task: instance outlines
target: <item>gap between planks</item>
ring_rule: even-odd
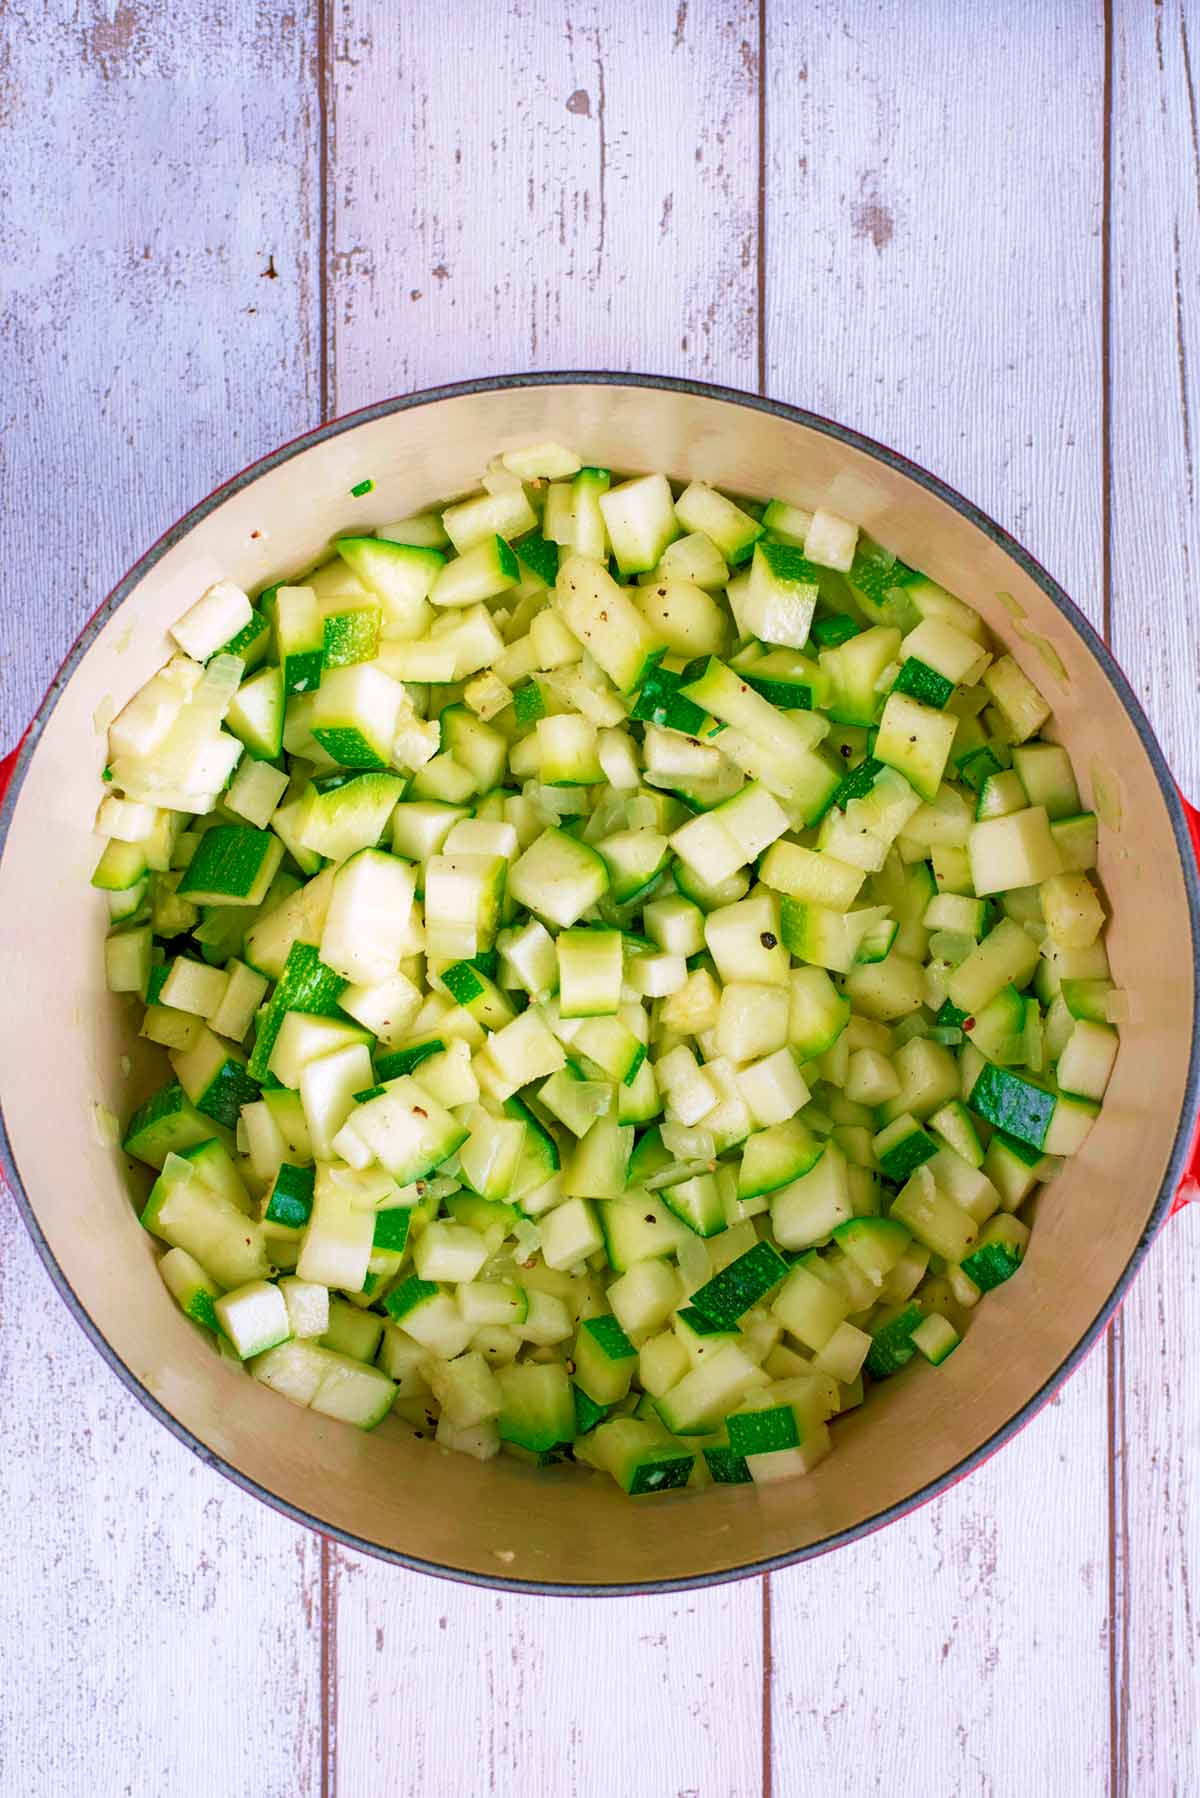
[[[321,1707],[320,1780],[321,1798],[336,1798],[337,1789],[338,1610],[338,1591],[340,1576],[339,1546],[332,1537],[322,1535],[320,1539],[320,1685]]]
[[[334,350],[330,298],[331,274],[331,228],[332,186],[330,176],[336,98],[332,78],[332,10],[335,0],[316,0],[316,47],[314,77],[316,85],[319,147],[318,256],[318,371],[321,423],[328,423],[334,415],[336,384],[331,359]]]
[[[1107,1652],[1109,1688],[1109,1798],[1126,1798],[1128,1791],[1128,1647],[1129,1643],[1127,1523],[1128,1503],[1125,1445],[1125,1362],[1120,1311],[1111,1322],[1106,1341],[1108,1500],[1108,1607]],[[1113,615],[1112,440],[1112,276],[1114,0],[1104,0],[1102,123],[1102,207],[1100,240],[1101,412],[1101,564],[1103,641],[1111,648]]]

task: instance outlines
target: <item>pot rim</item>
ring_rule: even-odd
[[[1001,525],[922,465],[858,431],[810,410],[730,387],[675,377],[591,370],[489,376],[400,394],[343,415],[284,443],[221,484],[168,529],[121,578],[83,628],[63,660],[15,753],[11,779],[0,803],[0,859],[4,854],[16,801],[45,725],[88,648],[121,604],[164,555],[230,497],[304,451],[332,437],[398,413],[484,392],[559,386],[622,386],[686,394],[762,412],[833,438],[904,475],[948,505],[1019,565],[1089,648],[1126,711],[1153,768],[1174,832],[1189,905],[1194,986],[1196,993],[1185,1096],[1164,1178],[1146,1225],[1121,1274],[1079,1341],[1025,1404],[985,1442],[942,1474],[903,1499],[846,1529],[788,1553],[745,1562],[698,1576],[639,1582],[582,1584],[476,1573],[401,1552],[334,1526],[281,1498],[214,1452],[154,1397],[100,1331],[63,1272],[42,1231],[18,1170],[0,1098],[0,1163],[21,1217],[58,1293],[105,1362],[147,1410],[206,1465],[289,1519],[347,1547],[417,1572],[484,1588],[545,1595],[612,1597],[697,1589],[782,1570],[865,1538],[943,1493],[981,1465],[1032,1419],[1094,1347],[1121,1302],[1169,1211],[1187,1161],[1200,1091],[1200,877],[1181,798],[1142,706],[1108,647],[1058,582]]]

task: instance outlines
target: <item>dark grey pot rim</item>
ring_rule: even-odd
[[[1153,769],[1172,825],[1190,904],[1194,988],[1200,988],[1200,879],[1184,805],[1141,704],[1103,641],[1063,589],[1012,536],[970,501],[917,463],[857,431],[805,409],[730,388],[680,378],[595,371],[564,371],[487,377],[396,396],[340,417],[288,442],[238,473],[185,514],[133,565],[82,630],[52,682],[20,745],[0,810],[0,856],[4,854],[15,803],[42,732],[69,679],[102,627],[156,563],[217,507],[267,473],[311,447],[361,425],[441,401],[498,390],[578,385],[644,388],[698,396],[762,412],[829,436],[897,471],[947,504],[1004,552],[1034,581],[1096,658],[1137,733]],[[43,1234],[17,1168],[0,1101],[0,1159],[18,1209],[53,1282],[74,1317],[116,1375],[148,1411],[203,1462],[286,1517],[350,1548],[412,1570],[480,1587],[534,1594],[603,1597],[697,1589],[783,1569],[859,1540],[935,1498],[981,1465],[1036,1414],[1093,1348],[1115,1312],[1169,1212],[1188,1161],[1200,1091],[1200,1010],[1198,1006],[1190,1046],[1186,1092],[1167,1171],[1144,1229],[1120,1277],[1078,1343],[1024,1405],[978,1449],[904,1499],[852,1527],[797,1550],[689,1578],[632,1583],[582,1584],[475,1573],[399,1552],[336,1527],[281,1498],[212,1451],[152,1395],[104,1337],[68,1281]]]

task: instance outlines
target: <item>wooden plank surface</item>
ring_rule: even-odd
[[[771,391],[853,423],[930,466],[1016,532],[1100,620],[1100,255],[1103,36],[1071,0],[1036,0],[999,10],[979,0],[955,9],[953,30],[941,7],[908,7],[902,33],[890,6],[774,3],[768,11],[767,381]],[[872,1540],[772,1580],[775,1792],[1007,1795],[1040,1792],[1088,1798],[1108,1777],[1107,1532],[1104,1356],[1097,1354],[1048,1410],[993,1462],[931,1506]],[[963,36],[987,81],[962,80]],[[1069,143],[1060,129],[1065,108],[1073,118]]]
[[[662,0],[625,9],[586,3],[565,14],[549,0],[467,10],[463,51],[482,74],[477,105],[457,104],[459,69],[419,8],[397,26],[383,0],[342,0],[337,9],[332,71],[331,388],[339,412],[393,389],[524,367],[646,367],[752,386],[756,379],[757,7],[709,9]],[[677,1598],[567,1602],[493,1597],[407,1576],[335,1549],[337,1664],[334,1749],[339,1793],[478,1791],[592,1795],[692,1792],[731,1798],[760,1791],[762,1776],[762,1602],[759,1582]],[[402,1703],[411,1690],[454,1692],[452,1730],[442,1709]]]
[[[384,0],[335,0],[328,110],[331,129],[331,341],[335,412],[393,392],[483,373],[554,367],[643,368],[753,386],[756,377],[757,85],[758,7],[754,0],[706,8],[680,0],[643,0],[626,8],[591,0],[565,8],[547,0],[468,6],[456,21],[458,56],[446,56],[443,14],[420,5],[398,11]],[[474,70],[472,103],[461,104],[462,62]]]
[[[13,9],[0,57],[0,176],[10,197],[0,212],[0,341],[4,343],[5,379],[0,384],[0,445],[6,494],[23,496],[4,519],[9,557],[22,571],[19,601],[0,608],[0,654],[5,672],[0,738],[6,745],[25,723],[77,629],[136,555],[220,480],[315,420],[317,118],[308,70],[314,51],[312,31],[294,14],[275,22],[211,3],[168,11],[93,1],[77,9],[59,1],[17,27]]]
[[[0,438],[10,588],[0,611],[0,745],[13,741],[77,626],[131,559],[215,480],[328,411],[486,368],[634,366],[756,386],[845,418],[927,462],[1023,537],[1098,622],[1104,615],[1104,24],[1099,10],[1052,0],[893,9],[870,0],[769,0],[764,204],[759,208],[760,12],[755,0],[470,4],[460,10],[340,0],[285,16],[205,5],[171,11],[90,3],[0,22]],[[0,1602],[0,1785],[40,1798],[216,1787],[238,1798],[484,1791],[730,1797],[888,1792],[1163,1796],[1200,1790],[1195,1731],[1198,1401],[1181,1376],[1200,1324],[1193,1216],[1177,1221],[1130,1300],[1109,1366],[1099,1353],[1016,1445],[941,1503],[852,1550],[775,1579],[681,1598],[595,1603],[500,1598],[410,1576],[317,1543],[205,1471],[135,1405],[73,1329],[7,1204],[0,1206],[0,1509],[13,1545]],[[1196,687],[1198,210],[1197,8],[1113,0],[1109,519],[1113,640],[1192,796],[1200,796]],[[764,1619],[774,1672],[763,1713]]]
[[[1128,4],[1119,7],[1113,45],[1111,348],[1112,645],[1151,717],[1184,794],[1200,801],[1200,625],[1195,598],[1200,546],[1196,456],[1200,455],[1200,135],[1197,120],[1197,81],[1200,77],[1200,12],[1174,4],[1149,9]],[[1194,1207],[1169,1223],[1120,1315],[1113,1372],[1114,1406],[1124,1446],[1113,1473],[1114,1572],[1121,1599],[1113,1641],[1114,1789],[1120,1796],[1200,1791],[1200,1674],[1195,1591],[1200,1575],[1200,1390],[1191,1371],[1200,1325],[1200,1220]]]
[[[303,80],[313,41],[294,19],[268,27],[241,8],[54,7],[0,15],[0,360],[0,453],[3,457],[5,602],[0,609],[0,742],[14,741],[73,635],[123,569],[163,528],[225,475],[315,418],[305,345],[315,321],[312,251],[314,119]],[[0,1788],[41,1798],[221,1792],[237,1798],[302,1798],[319,1789],[318,1552],[314,1541],[203,1467],[139,1406],[103,1365],[54,1292],[6,1195],[0,1201],[0,1497],[6,1549],[0,1592]]]
[[[762,1791],[761,1666],[758,1581],[661,1599],[612,1600],[513,1598],[415,1578],[339,1552],[336,1790],[344,1795],[388,1792],[391,1798],[424,1798],[457,1791],[511,1798],[520,1793],[547,1794],[547,1798],[633,1798],[696,1793],[708,1798],[747,1798]]]
[[[139,1798],[150,1793],[221,1792],[233,1798],[316,1798],[320,1791],[319,1543],[206,1468],[151,1417],[106,1368],[61,1304],[5,1194],[0,1205],[0,1513],[5,1519],[4,1579],[0,1584],[0,1789],[37,1798]]]

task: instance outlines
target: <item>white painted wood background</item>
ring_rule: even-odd
[[[148,542],[223,476],[322,418],[397,391],[484,372],[591,365],[698,375],[798,401],[868,430],[930,465],[1018,534],[1111,636],[1187,791],[1200,794],[1200,533],[1195,464],[1200,455],[1200,5],[1155,0],[638,0],[294,0],[290,9],[217,0],[0,0],[0,747],[14,741],[80,621]],[[34,1798],[357,1798],[530,1793],[546,1798],[963,1798],[1193,1798],[1200,1790],[1195,1582],[1200,1575],[1200,1315],[1194,1214],[1167,1229],[1107,1343],[1027,1431],[979,1474],[910,1520],[818,1564],[711,1593],[606,1603],[499,1597],[405,1574],[324,1544],[220,1481],[142,1412],[69,1322],[5,1198],[0,1228],[0,1792]]]

